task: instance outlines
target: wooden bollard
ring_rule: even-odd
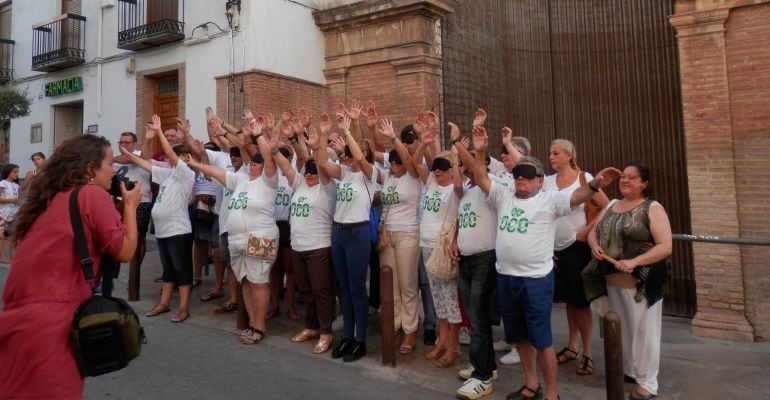
[[[394,323],[394,309],[393,286],[393,272],[391,266],[385,265],[380,267],[380,318],[382,338],[381,340],[382,356],[382,364],[396,367],[396,335]]]
[[[249,317],[245,305],[243,298],[243,289],[241,284],[238,284],[238,289],[237,298],[238,304],[237,315],[236,328],[240,330],[241,329],[246,329],[249,325]]]
[[[609,312],[603,317],[604,335],[605,373],[607,400],[624,400],[624,390],[622,344],[622,329],[619,316],[613,312]]]
[[[128,301],[136,301],[140,300],[140,266],[130,263],[129,276]]]

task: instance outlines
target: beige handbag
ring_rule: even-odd
[[[246,248],[246,255],[257,258],[272,261],[277,258],[278,248],[276,239],[259,238],[249,233]]]
[[[457,277],[458,273],[458,262],[450,257],[449,250],[455,237],[455,232],[457,228],[457,219],[455,219],[449,227],[444,226],[439,232],[436,240],[436,244],[425,266],[427,271],[437,278],[445,280],[451,279]],[[448,213],[448,208],[446,209],[443,226],[445,224]]]

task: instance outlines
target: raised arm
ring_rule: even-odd
[[[462,198],[463,194],[463,179],[458,156],[457,151],[454,147],[451,152],[451,158],[453,185],[453,189],[455,194],[458,198]]]
[[[145,129],[145,138],[142,142],[140,157],[145,160],[150,160],[153,155],[153,150],[152,146],[153,140],[148,138],[149,137],[154,138],[155,133],[152,127],[152,123],[147,123]]]
[[[474,179],[478,187],[480,187],[484,193],[489,194],[491,187],[491,180],[490,180],[486,170],[485,160],[488,147],[488,137],[486,129],[482,126],[473,128],[473,143],[475,151],[474,170],[473,168]]]
[[[424,160],[424,156],[426,148],[432,145],[436,138],[435,139],[435,134],[428,132],[422,135],[420,142],[413,156],[415,168],[423,184],[426,184],[430,173],[429,169],[432,163],[432,158],[430,165]]]
[[[465,144],[467,142],[467,138],[462,138],[459,127],[455,124],[449,121],[448,125],[450,128],[450,139],[453,147],[453,151],[456,151],[461,162],[466,170],[474,171],[475,162],[474,158],[468,150]]]
[[[374,170],[373,166],[367,161],[355,138],[349,129],[352,122],[352,120],[346,116],[344,117],[343,126],[345,141],[350,150],[352,156],[354,160],[360,168],[365,177],[370,180],[372,179],[372,174]]]
[[[396,135],[392,125],[392,122],[386,118],[382,118],[380,121],[380,134],[384,137],[388,138],[393,141],[394,147],[402,162],[402,164],[410,175],[415,178],[420,178],[413,159],[405,145],[401,142],[400,138]]]
[[[362,131],[360,124],[360,117],[362,113],[362,105],[357,99],[353,99],[349,109],[346,109],[346,115],[350,118],[351,122],[349,130],[350,130],[353,137],[356,141],[364,139]]]
[[[275,163],[282,173],[286,178],[289,184],[289,186],[293,186],[297,173],[291,165],[291,162],[279,151],[274,154]]]
[[[203,164],[196,161],[192,160],[189,164],[190,167],[217,181],[221,185],[227,188],[226,171],[216,166],[212,165]]]
[[[523,155],[516,146],[513,145],[512,140],[512,130],[508,127],[503,127],[501,133],[502,139],[502,143],[504,147],[507,151],[509,156],[512,160],[514,164],[520,159]]]
[[[160,117],[156,113],[152,117],[152,125],[151,127],[154,132],[156,137],[159,139],[163,150],[170,163],[174,167],[176,167],[179,161],[178,156],[174,152],[172,147],[168,141],[162,133]]]
[[[140,157],[126,150],[123,146],[118,146],[122,156],[128,159],[132,163],[138,166],[144,170],[148,172],[152,173],[152,164],[151,162]],[[148,141],[152,139],[146,139]]]
[[[316,153],[316,160],[319,173],[322,171],[329,177],[337,179],[341,179],[341,169],[339,165],[329,162],[327,150],[329,134],[331,130],[331,122],[328,115],[324,113],[320,116],[320,120],[319,124],[321,132],[318,149]]]
[[[585,172],[581,172],[579,176],[580,187],[573,192],[570,199],[570,206],[573,207],[586,201],[592,197],[596,192],[612,183],[613,180],[619,177],[622,173],[621,171],[613,167],[609,167],[600,171],[591,182],[586,183]]]
[[[378,116],[376,110],[374,101],[369,100],[367,103],[366,113],[367,133],[366,137],[374,144],[376,151],[381,152],[385,152],[386,150],[383,140],[383,136],[380,134],[378,134],[377,123],[378,125]]]

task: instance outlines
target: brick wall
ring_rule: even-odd
[[[725,39],[729,93],[735,163],[736,193],[741,237],[770,238],[770,176],[770,71],[770,3],[733,9],[726,24]],[[754,327],[757,340],[770,340],[770,246],[741,246],[741,263],[743,267],[745,287],[742,292],[737,286],[733,296],[744,295],[746,315]],[[739,310],[743,310],[740,304],[729,304]],[[724,152],[730,150],[718,147],[715,151]]]

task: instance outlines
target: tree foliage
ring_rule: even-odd
[[[21,92],[16,89],[5,86],[1,86],[0,89],[0,120],[11,119],[26,116],[29,114],[30,100],[25,93]]]

